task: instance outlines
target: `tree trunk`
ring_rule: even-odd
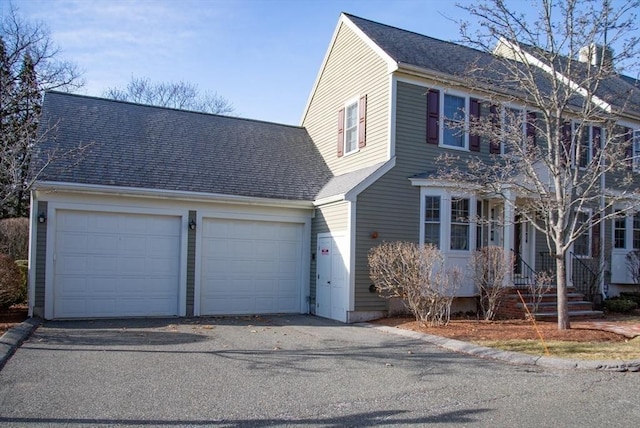
[[[556,256],[556,269],[557,273],[556,277],[557,285],[557,310],[558,330],[563,330],[570,329],[570,324],[568,310],[567,282],[566,273],[565,254]]]

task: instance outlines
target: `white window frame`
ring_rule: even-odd
[[[470,253],[476,249],[477,237],[477,230],[475,218],[482,213],[477,213],[477,203],[478,199],[475,194],[454,192],[444,188],[421,187],[420,198],[420,220],[419,241],[420,245],[424,245],[426,197],[440,197],[440,242],[439,249],[445,253],[459,253],[457,254]],[[451,210],[452,199],[469,199],[468,242],[468,249],[462,250],[457,250],[451,249],[451,225],[452,221]]]
[[[633,158],[632,163],[634,172],[640,172],[640,129],[633,129],[632,144],[632,154]]]
[[[634,231],[639,229],[634,229],[634,217],[640,215],[640,211],[628,211],[624,212],[624,209],[617,207],[614,211],[621,211],[624,216],[624,239],[625,243],[624,247],[616,247],[615,237],[615,233],[616,229],[615,224],[616,216],[611,223],[612,238],[611,245],[614,250],[623,251],[627,251],[640,250],[640,245],[638,249],[634,245]]]
[[[439,99],[439,146],[448,149],[469,151],[469,134],[468,130],[469,126],[469,108],[471,95],[460,92],[446,90],[440,90]],[[464,99],[464,105],[462,113],[464,115],[463,119],[464,123],[463,131],[463,146],[457,146],[445,144],[444,137],[444,132],[446,124],[445,109],[445,96],[448,95]]]
[[[586,234],[587,238],[586,249],[586,254],[580,254],[576,253],[575,248],[575,244],[579,237],[574,242],[572,251],[574,255],[578,258],[592,258],[592,244],[593,242],[591,218],[592,216],[592,209],[580,209],[576,214],[577,216],[582,215],[586,216],[587,220],[589,224],[587,228],[580,236],[581,237]],[[581,226],[580,224],[576,224],[577,228]]]
[[[500,113],[500,118],[501,134],[503,133],[506,128],[507,116],[507,110],[516,110],[519,112],[521,123],[521,137],[523,145],[526,143],[526,114],[527,110],[523,106],[511,104],[508,103],[501,106]],[[501,135],[500,141],[500,152],[503,156],[508,153],[505,149],[506,147],[504,135]]]
[[[355,153],[359,151],[359,145],[358,143],[360,122],[359,113],[359,104],[360,100],[358,96],[347,101],[344,105],[344,119],[343,121],[344,125],[343,136],[343,148],[344,156],[349,155]],[[348,113],[350,108],[355,108],[355,125],[348,127]],[[349,130],[353,130],[355,137],[354,146],[350,151],[348,145],[348,140]]]

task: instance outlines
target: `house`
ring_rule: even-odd
[[[489,158],[501,150],[500,145],[448,130],[443,117],[458,109],[482,114],[482,93],[464,86],[460,77],[470,62],[491,64],[492,56],[469,48],[342,13],[298,127],[160,108],[52,92],[45,96],[43,123],[56,128],[40,144],[36,165],[43,166],[51,156],[71,151],[79,155],[49,163],[32,190],[30,312],[48,318],[143,316],[192,316],[266,313],[310,313],[345,322],[364,321],[387,315],[391,304],[377,295],[369,277],[367,255],[372,247],[384,241],[401,240],[439,244],[448,264],[466,269],[473,250],[484,245],[497,245],[520,256],[515,273],[522,275],[526,267],[540,268],[544,239],[531,225],[512,221],[516,215],[510,203],[471,189],[464,192],[432,177],[440,153]],[[633,213],[589,235],[611,241],[623,256],[640,243]],[[457,294],[456,310],[476,310],[476,288],[467,273]],[[640,110],[630,110],[620,123],[640,134]],[[621,77],[611,84],[614,90],[637,91],[637,83]],[[612,255],[612,279],[622,286],[628,279]],[[528,117],[536,114],[515,103],[512,107]],[[490,219],[485,225],[468,220],[476,216]],[[501,82],[490,90],[514,90]],[[486,79],[491,80],[491,67],[484,67]],[[640,151],[640,138],[632,147]]]

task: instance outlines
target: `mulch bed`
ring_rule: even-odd
[[[13,326],[22,322],[28,318],[28,309],[27,305],[15,305],[6,310],[0,311],[0,335]]]

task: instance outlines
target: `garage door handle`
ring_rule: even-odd
[[[327,281],[327,284],[331,284],[331,281]]]

